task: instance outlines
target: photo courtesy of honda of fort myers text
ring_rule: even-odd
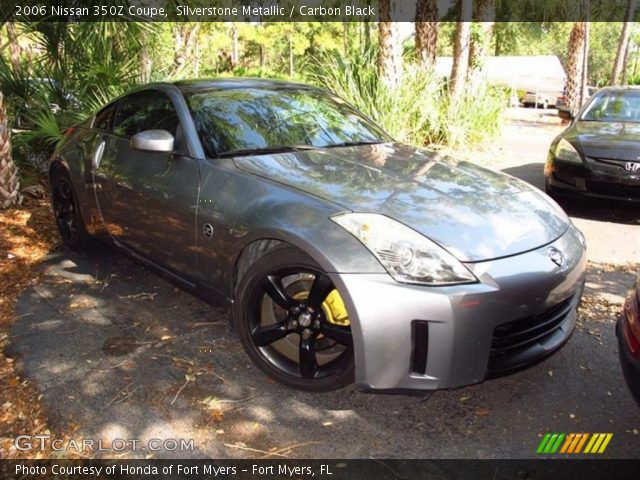
[[[448,478],[638,478],[640,450],[640,90],[640,34],[637,1],[383,0],[325,1],[0,1],[0,477],[5,478],[318,478],[329,479]]]

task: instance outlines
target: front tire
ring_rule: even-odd
[[[240,280],[236,293],[237,306],[234,317],[234,323],[244,349],[255,364],[265,373],[280,382],[292,388],[315,392],[332,391],[346,386],[354,382],[354,366],[353,343],[350,322],[342,301],[330,278],[315,261],[299,250],[289,247],[281,247],[265,254],[254,263]]]
[[[89,240],[89,236],[86,229],[79,206],[78,199],[67,171],[58,168],[51,173],[50,182],[52,207],[59,232],[64,244],[73,250],[79,250],[86,246]]]

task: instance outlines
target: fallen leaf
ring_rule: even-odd
[[[489,409],[485,407],[480,407],[475,410],[475,415],[478,416],[486,416],[490,414],[490,409]]]
[[[211,415],[216,422],[222,422],[224,417],[224,415],[222,411],[218,409],[214,409],[212,410],[211,411]]]

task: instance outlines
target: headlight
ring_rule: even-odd
[[[330,219],[344,228],[361,241],[374,255],[394,279],[399,282],[429,285],[446,285],[477,282],[476,277],[455,257],[439,246],[414,230],[404,225],[383,215],[364,213],[347,213],[336,215]]]
[[[556,158],[568,162],[581,164],[582,162],[580,155],[570,142],[563,138],[557,143],[555,150],[555,154]]]

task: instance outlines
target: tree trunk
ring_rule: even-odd
[[[397,29],[397,24],[392,22],[391,7],[391,0],[380,0],[379,45],[378,65],[379,75],[382,84],[391,89],[396,87],[400,83],[402,72],[402,48]]]
[[[239,47],[238,32],[237,27],[235,22],[233,22],[231,30],[232,41],[231,64],[231,68],[234,69],[236,68],[239,62]]]
[[[11,135],[2,92],[0,92],[0,208],[6,208],[12,206],[19,205],[22,201],[22,197],[20,193],[20,186],[18,173],[18,169],[12,158],[11,141]]]
[[[582,76],[580,88],[580,106],[584,105],[588,98],[588,75],[589,49],[590,31],[589,12],[586,13],[585,30],[583,48],[583,63]],[[589,4],[589,0],[587,0],[587,5]]]
[[[632,20],[635,14],[637,0],[628,0],[625,16],[625,21],[623,24],[611,77],[610,85],[618,85],[625,61],[630,36],[633,24]]]
[[[469,54],[469,68],[468,77],[473,81],[477,74],[481,72],[484,67],[485,60],[490,44],[494,28],[495,12],[495,0],[478,0],[476,3],[476,18],[478,22],[472,26],[472,35]]]
[[[289,67],[289,75],[291,78],[294,74],[294,62],[293,47],[293,43],[292,36],[290,33],[288,41]]]
[[[181,67],[185,63],[186,59],[184,57],[184,39],[181,26],[177,25],[173,27],[174,41],[174,67],[177,69]]]
[[[266,49],[264,43],[264,38],[261,34],[260,36],[259,55],[259,64],[261,69],[265,67],[267,62],[267,56]],[[262,33],[264,32],[264,26],[262,20],[259,20],[258,25],[259,28]]]
[[[368,50],[371,46],[371,28],[370,21],[367,19],[364,23],[364,51]]]
[[[623,65],[621,75],[621,81],[622,85],[626,85],[627,83],[627,71],[628,67],[629,51],[630,43],[627,43],[627,47],[625,51]]]
[[[193,56],[194,60],[193,65],[193,72],[195,78],[199,77],[200,73],[200,65],[201,59],[200,48],[200,44],[197,38],[196,37],[193,49]]]
[[[469,60],[469,50],[471,35],[471,21],[473,4],[472,0],[458,0],[457,7],[458,11],[454,47],[454,54],[449,88],[450,96],[453,102],[457,101],[465,87]]]
[[[260,45],[259,48],[259,62],[260,68],[264,68],[266,64],[266,53],[264,45]]]
[[[568,46],[567,62],[566,71],[567,75],[566,90],[567,102],[570,110],[575,112],[580,106],[582,77],[584,60],[584,45],[586,37],[586,22],[575,22],[571,31]]]
[[[415,18],[415,42],[416,54],[419,64],[425,68],[429,68],[435,64],[438,32],[438,17],[437,0],[419,0],[417,6]]]
[[[141,49],[140,54],[141,80],[144,84],[150,82],[152,69],[152,63],[153,63],[146,46]]]
[[[349,53],[349,34],[350,36],[349,28],[349,24],[347,21],[343,21],[343,54],[345,58],[347,58]]]
[[[193,72],[195,59],[194,56],[197,39],[197,35],[199,28],[199,24],[184,23],[178,26],[174,27],[174,64],[177,69],[182,68],[190,63]]]
[[[7,22],[6,27],[9,43],[10,59],[13,71],[16,76],[20,75],[21,68],[20,67],[20,46],[17,40],[17,36],[15,30],[15,26],[13,22]]]

